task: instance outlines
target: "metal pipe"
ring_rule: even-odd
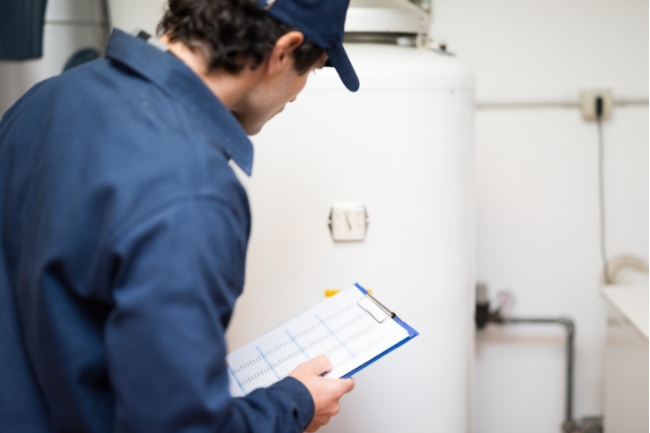
[[[112,27],[112,21],[110,11],[109,0],[101,0],[101,5],[102,13],[104,20],[104,24],[103,28],[106,42],[107,44],[110,37]]]
[[[579,102],[565,101],[531,101],[527,102],[523,101],[477,101],[474,106],[478,109],[517,109],[522,108],[526,109],[537,108],[579,108],[580,106]]]
[[[576,424],[573,418],[573,385],[574,363],[574,348],[575,326],[574,321],[568,318],[561,317],[557,318],[527,318],[505,317],[498,315],[495,317],[491,318],[490,322],[504,324],[508,323],[517,324],[558,324],[564,327],[567,335],[566,346],[566,360],[565,411],[565,419],[563,423],[562,428],[565,433],[573,432],[576,428]]]
[[[569,100],[565,101],[558,101],[477,101],[474,106],[478,109],[525,109],[548,108],[580,108],[581,104],[577,101],[573,101]],[[649,102],[648,99],[616,99],[612,102],[614,106],[648,106]]]

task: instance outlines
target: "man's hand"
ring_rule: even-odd
[[[329,422],[330,418],[337,414],[340,408],[339,399],[345,394],[353,390],[355,385],[353,379],[328,379],[320,376],[332,370],[332,366],[327,356],[321,355],[309,361],[301,364],[289,375],[304,383],[309,391],[314,401],[315,411],[313,419],[307,428],[305,432],[316,432],[321,426],[325,425]]]

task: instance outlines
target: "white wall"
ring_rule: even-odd
[[[137,28],[144,30],[153,35],[156,35],[156,27],[163,15],[166,1],[162,0],[109,0],[108,5],[112,25],[126,32],[130,33]]]
[[[577,351],[574,408],[576,416],[602,414],[604,349],[606,330],[605,306],[598,293],[600,268],[598,234],[597,134],[595,124],[584,122],[577,109],[558,108],[476,110],[477,224],[477,280],[489,283],[492,293],[507,287],[518,297],[511,314],[521,316],[570,316],[577,321]],[[648,2],[644,0],[492,0],[434,0],[433,37],[447,41],[450,50],[475,68],[478,102],[545,101],[577,100],[579,89],[596,86],[612,87],[615,97],[648,99]],[[564,332],[557,327],[523,327],[490,328],[477,338],[475,421],[476,433],[559,432],[563,415],[564,367]],[[604,127],[606,161],[607,229],[610,258],[626,253],[648,260],[648,107],[618,107]]]

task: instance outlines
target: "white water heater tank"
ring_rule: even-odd
[[[321,431],[333,433],[406,433],[427,432],[466,433],[471,430],[471,373],[473,354],[474,223],[473,216],[473,77],[471,71],[454,57],[418,48],[384,44],[350,43],[345,45],[362,85],[357,94],[347,91],[332,68],[325,68],[309,78],[306,89],[253,139],[256,151],[252,178],[241,176],[249,195],[253,220],[244,293],[237,304],[228,334],[229,350],[237,349],[325,299],[325,290],[343,289],[357,282],[374,292],[377,298],[420,332],[420,336],[355,375],[356,389],[342,399],[340,413]],[[364,240],[353,242],[335,242],[327,223],[333,205],[364,205],[370,222]]]

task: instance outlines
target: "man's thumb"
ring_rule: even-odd
[[[351,392],[355,387],[355,381],[351,378],[346,378],[348,379],[342,379],[341,381],[343,385],[342,388],[343,395],[344,394]]]

